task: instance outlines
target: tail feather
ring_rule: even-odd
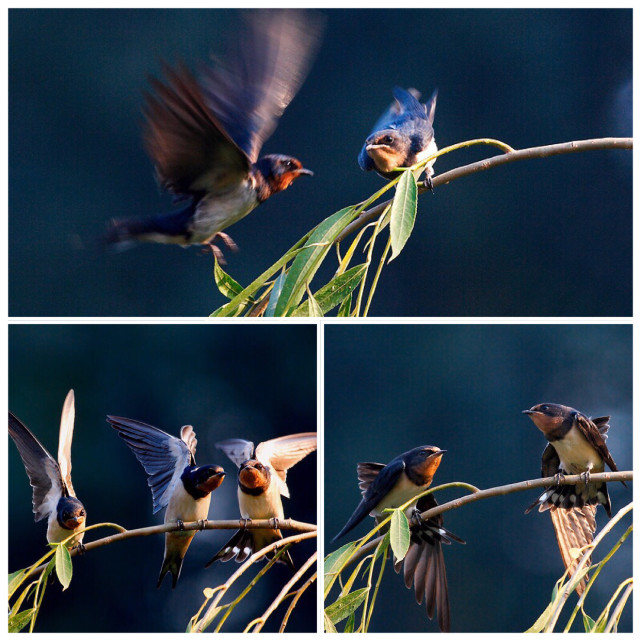
[[[235,559],[237,563],[242,563],[254,553],[265,547],[268,543],[261,545],[257,545],[253,534],[264,531],[260,530],[253,531],[248,529],[242,529],[237,531],[204,566],[208,567],[218,560],[225,562]],[[297,569],[288,550],[281,556],[278,561],[287,565],[294,571]],[[277,531],[278,535],[273,537],[272,541],[282,539],[282,535]],[[269,554],[266,558],[272,559],[275,554]]]
[[[168,572],[171,572],[172,578],[172,589],[176,587],[179,576],[182,568],[183,558],[173,556],[175,557],[165,557],[159,576],[157,583],[157,587],[159,589],[165,576]]]

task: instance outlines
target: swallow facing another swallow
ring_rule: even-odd
[[[86,514],[84,506],[76,497],[71,480],[71,446],[73,435],[75,413],[74,400],[74,391],[70,390],[64,402],[60,424],[58,460],[57,463],[29,429],[13,414],[9,411],[9,433],[17,447],[23,462],[33,490],[33,510],[36,522],[48,518],[47,539],[49,543],[60,542],[84,528],[86,521]],[[68,547],[80,545],[85,533],[81,532],[67,543]]]
[[[409,590],[414,582],[415,598],[419,605],[425,600],[428,617],[432,619],[436,609],[440,631],[445,632],[450,631],[450,609],[447,582],[442,544],[450,545],[452,541],[466,543],[444,528],[441,514],[426,520],[420,519],[420,513],[435,507],[437,503],[433,495],[429,494],[409,504],[404,512],[412,524],[410,547],[403,561],[393,561],[397,574],[403,565],[405,585]],[[399,507],[428,488],[440,463],[444,451],[434,446],[420,446],[398,456],[386,465],[378,463],[359,463],[356,468],[362,495],[361,502],[340,532],[334,537],[333,542],[351,530],[369,514],[379,523],[390,515],[384,509]]]
[[[413,89],[405,90],[396,86],[393,91],[395,101],[379,119],[364,144],[358,159],[359,165],[363,171],[374,170],[384,178],[391,179],[398,175],[394,170],[398,168],[408,167],[436,153],[438,149],[435,141],[433,126],[437,95],[436,90],[426,104],[419,103],[420,93]],[[434,172],[432,168],[434,159],[425,166],[426,177],[429,182]]]
[[[207,520],[212,492],[218,488],[224,479],[225,473],[222,467],[215,465],[196,466],[195,459],[197,440],[192,425],[182,426],[180,439],[139,421],[108,415],[107,420],[132,451],[147,473],[153,499],[154,514],[163,508],[167,507],[164,522],[181,525],[186,522]],[[197,531],[166,532],[164,558],[157,584],[159,588],[167,571],[172,573],[172,588],[176,587],[185,554]]]
[[[277,121],[302,84],[318,45],[320,34],[319,18],[314,14],[300,11],[272,11],[257,11],[247,16],[248,32],[238,36],[227,60],[228,66],[210,64],[203,68],[199,81],[183,64],[174,69],[165,65],[166,81],[150,80],[154,93],[145,93],[145,144],[154,164],[160,185],[186,206],[176,211],[145,218],[114,221],[106,237],[107,243],[117,243],[123,248],[135,241],[179,244],[184,246],[196,244],[212,245],[217,234],[231,247],[234,243],[222,231],[245,216],[272,195],[285,189],[300,176],[313,174],[294,157],[275,154],[258,157],[262,146],[276,128]]]
[[[529,416],[549,442],[542,455],[542,477],[561,475],[581,474],[584,480],[574,485],[559,485],[548,487],[526,511],[527,513],[537,506],[541,512],[549,509],[563,561],[566,568],[572,567],[571,574],[580,559],[574,559],[571,552],[572,548],[581,548],[592,542],[596,528],[595,513],[600,503],[611,518],[611,505],[606,482],[589,482],[590,472],[599,473],[604,471],[606,462],[612,471],[618,470],[606,444],[609,416],[591,419],[572,407],[548,403],[536,405],[522,412]],[[580,595],[587,585],[586,576],[576,589]]]
[[[278,520],[284,518],[284,513],[281,496],[290,497],[286,481],[287,471],[306,456],[317,448],[317,433],[311,432],[294,434],[274,439],[261,443],[255,448],[253,443],[242,439],[230,439],[216,444],[238,467],[238,498],[241,515],[244,519],[274,519],[274,525],[278,528]],[[280,529],[240,529],[234,535],[206,565],[206,567],[218,560],[225,562],[235,558],[238,563],[245,561],[249,556],[283,537]],[[296,569],[288,550],[278,559],[293,569]]]

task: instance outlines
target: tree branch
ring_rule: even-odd
[[[532,489],[541,488],[557,484],[557,477],[545,477],[481,490],[445,503],[426,511],[421,514],[422,519],[428,519],[448,511],[455,509],[472,502],[484,499]],[[619,481],[633,481],[633,471],[620,471],[616,472],[599,473],[590,475],[590,481],[614,482]],[[361,547],[349,560],[346,566],[374,550],[384,535],[380,535]],[[559,485],[571,485],[582,481],[581,475],[568,475],[559,479]],[[430,489],[423,494],[428,494],[439,489],[441,486]]]
[[[557,155],[589,151],[613,149],[633,149],[633,138],[601,138],[561,143],[512,151],[448,171],[433,178],[432,183],[434,187],[447,184],[453,180],[511,162],[536,158],[542,158]],[[390,199],[364,212],[354,221],[348,225],[337,238],[336,242],[339,242],[353,232],[379,216],[391,201]],[[420,187],[418,193],[423,193],[428,188]]]

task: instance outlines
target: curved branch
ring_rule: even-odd
[[[618,149],[633,149],[633,138],[601,138],[561,143],[512,151],[448,171],[433,178],[432,183],[434,187],[446,184],[456,179],[508,163],[535,158],[542,158],[557,155],[597,150]],[[379,216],[387,205],[391,202],[391,199],[364,212],[354,221],[347,226],[335,240],[339,242],[356,230]],[[420,187],[419,193],[426,191],[426,187]]]
[[[422,513],[421,518],[427,519],[475,501],[532,489],[541,488],[557,484],[557,477],[545,477],[491,488],[470,494],[439,505]],[[619,481],[633,481],[633,471],[620,471],[590,474],[590,481],[614,482]],[[374,550],[384,535],[384,534],[373,539],[359,549],[347,562],[346,566]],[[576,484],[582,480],[581,475],[567,475],[558,480],[559,485]],[[432,488],[436,490],[440,488]]]

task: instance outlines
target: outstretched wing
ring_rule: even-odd
[[[252,163],[256,162],[262,146],[275,130],[278,120],[303,83],[319,45],[323,26],[323,17],[315,12],[296,10],[265,10],[245,13],[245,29],[236,35],[226,59],[226,66],[219,64],[211,65],[202,70],[201,84],[208,105],[215,117],[238,146],[245,152]]]
[[[306,456],[317,449],[317,432],[309,432],[289,435],[270,440],[259,444],[256,449],[256,459],[276,472],[276,477],[279,483],[280,494],[289,498],[289,492],[286,483],[287,471]]]
[[[219,449],[225,453],[231,461],[235,463],[237,467],[240,467],[242,463],[253,458],[254,454],[254,445],[252,442],[242,439],[228,439],[224,441],[216,443],[215,447]]]
[[[58,464],[28,428],[13,414],[9,411],[9,422],[8,426],[9,434],[17,447],[33,489],[33,511],[35,515],[35,521],[40,521],[56,511],[57,504],[61,497],[65,495],[65,491],[60,471]]]
[[[71,480],[71,447],[73,435],[75,416],[75,400],[73,388],[68,393],[64,402],[61,416],[59,438],[58,461],[60,469],[60,474],[67,489],[70,496],[76,497]]]
[[[148,476],[148,484],[152,491],[154,513],[167,506],[172,493],[186,467],[191,464],[195,464],[194,457],[186,442],[150,425],[131,419],[113,416],[107,416],[107,421],[127,444],[143,467]],[[193,446],[195,452],[195,435],[191,426],[184,426],[181,431],[182,435],[188,437],[193,436]]]

